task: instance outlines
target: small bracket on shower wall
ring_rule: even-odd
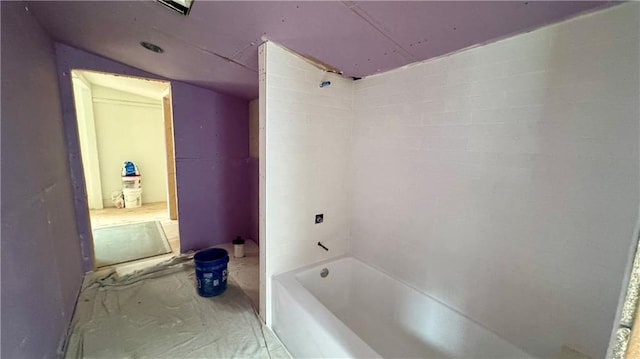
[[[332,84],[331,83],[330,81],[322,81],[320,84],[320,88],[323,88],[328,86]]]
[[[318,224],[323,223],[323,214],[316,214],[315,217],[315,224]]]

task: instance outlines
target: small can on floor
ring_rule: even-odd
[[[234,248],[234,257],[237,258],[241,258],[245,256],[244,246],[245,242],[246,241],[239,236],[238,236],[232,241]]]

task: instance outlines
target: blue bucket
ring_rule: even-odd
[[[227,264],[229,260],[228,252],[224,249],[220,248],[212,248],[197,252],[194,256],[197,290],[199,295],[203,297],[210,297],[220,295],[226,290],[227,282]]]

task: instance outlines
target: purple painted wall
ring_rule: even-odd
[[[181,246],[182,251],[201,248],[216,244],[231,241],[235,235],[250,236],[251,228],[250,173],[248,147],[248,101],[242,100],[184,83],[175,82],[172,86],[175,147]]]
[[[248,162],[248,101],[177,81],[172,81],[172,92],[174,119],[174,128],[181,250],[185,251],[202,248],[229,241],[236,235],[249,236],[251,232],[251,213],[258,210],[249,201],[249,183],[251,174]],[[57,42],[55,46],[58,63],[58,73],[71,167],[78,231],[81,238],[84,270],[92,269],[92,247],[85,189],[80,154],[70,73],[71,69],[84,69],[158,79],[167,79]]]
[[[25,9],[24,2],[2,2],[1,3],[1,42],[2,46],[1,107],[2,194],[1,285],[2,315],[1,356],[8,358],[34,358],[57,357],[59,348],[66,334],[81,284],[83,273],[73,205],[71,185],[57,82],[54,49],[51,39]]]

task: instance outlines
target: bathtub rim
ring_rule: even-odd
[[[277,292],[275,286],[281,285],[299,306],[303,312],[311,317],[322,329],[325,335],[332,337],[344,348],[348,347],[355,351],[355,357],[378,358],[384,358],[372,348],[328,308],[301,283],[297,278],[297,274],[301,272],[326,263],[334,262],[340,259],[355,258],[346,254],[341,256],[332,258],[318,262],[283,273],[272,276],[272,294]],[[274,301],[271,302],[273,306],[272,311],[274,320],[277,316]],[[272,328],[273,332],[278,336],[276,328]],[[276,320],[271,325],[277,327]],[[279,340],[284,343],[283,339],[278,337]]]
[[[337,320],[347,329],[353,333],[359,339],[368,346],[368,345],[333,313],[308,290],[304,286],[298,279],[297,274],[301,273],[326,264],[342,260],[353,260],[361,264],[369,269],[377,271],[389,278],[397,281],[420,294],[428,298],[433,300],[459,315],[491,333],[512,346],[534,359],[539,358],[508,340],[492,329],[463,313],[456,308],[431,295],[402,279],[397,278],[386,271],[374,265],[367,263],[362,259],[354,255],[346,253],[342,255],[316,262],[286,272],[277,274],[272,276],[272,280],[279,280],[281,283],[286,277],[287,283],[292,280],[294,281],[293,285],[298,285],[310,297],[330,315]],[[313,315],[312,312],[307,314]]]

